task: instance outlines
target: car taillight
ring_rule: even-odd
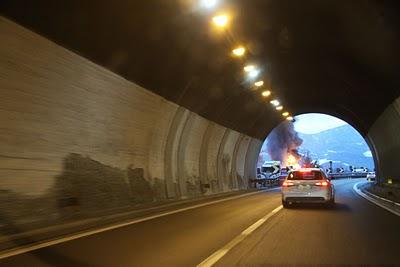
[[[321,182],[316,182],[315,185],[320,186],[328,186],[331,184],[327,181],[323,181]]]
[[[295,184],[292,182],[284,181],[282,185],[283,187],[287,187],[292,186]]]

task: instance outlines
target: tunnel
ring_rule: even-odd
[[[43,210],[30,213],[27,205],[4,204],[2,209],[11,220],[34,221],[36,216],[57,218],[77,213],[93,213],[133,205],[154,204],[253,189],[250,180],[256,178],[256,164],[263,140],[284,119],[257,90],[250,89],[242,74],[243,61],[230,57],[230,47],[237,42],[245,42],[250,52],[248,61],[261,65],[265,84],[294,116],[306,113],[326,113],[342,119],[359,131],[373,152],[378,182],[384,183],[389,179],[400,182],[398,160],[400,153],[400,105],[399,18],[400,6],[397,1],[261,1],[232,1],[225,6],[235,20],[232,31],[226,33],[210,30],[209,13],[191,1],[98,1],[94,4],[86,1],[40,1],[4,0],[0,3],[0,191],[1,199],[12,199],[41,206]]]

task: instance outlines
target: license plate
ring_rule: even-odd
[[[301,190],[307,190],[311,189],[311,186],[309,185],[300,185],[297,187]]]

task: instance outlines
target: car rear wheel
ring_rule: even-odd
[[[335,199],[333,198],[327,203],[328,207],[330,207],[331,208],[335,206]]]
[[[282,199],[282,204],[284,208],[289,208],[290,206],[290,205],[287,201],[283,200]]]

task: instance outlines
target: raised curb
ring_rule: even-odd
[[[358,184],[362,184],[367,182],[359,182],[355,184],[354,183],[353,189],[357,194],[371,202],[380,207],[398,216],[400,216],[400,203],[395,202],[375,195],[369,192],[367,192],[358,188]]]

